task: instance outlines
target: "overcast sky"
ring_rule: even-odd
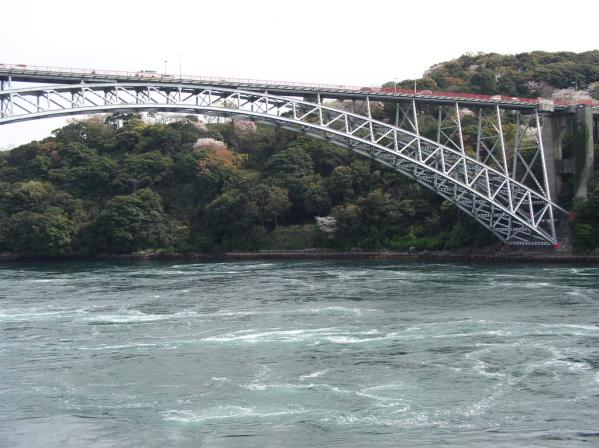
[[[599,48],[599,1],[505,0],[491,2],[480,0],[425,1],[371,0],[269,0],[151,1],[103,0],[99,2],[20,0],[3,3],[1,8],[2,20],[0,27],[0,63],[6,63],[123,70],[163,70],[166,59],[168,72],[179,73],[179,55],[183,73],[209,76],[240,77],[361,85],[380,85],[387,80],[415,78],[433,64],[455,58],[466,52],[514,53],[535,50],[580,52]],[[64,123],[64,118],[0,126],[0,148],[42,138]]]

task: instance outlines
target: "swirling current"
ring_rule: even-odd
[[[314,261],[254,262],[212,263],[173,262],[0,264],[0,447],[376,447],[599,447],[599,267],[513,264],[493,265],[372,261]]]

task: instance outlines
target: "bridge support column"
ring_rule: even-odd
[[[594,167],[593,134],[593,109],[589,106],[579,106],[565,113],[557,113],[543,116],[542,137],[545,150],[544,156],[546,163],[551,199],[565,203],[574,198],[580,198],[585,199],[588,195]]]
[[[591,182],[594,168],[593,133],[593,112],[591,106],[585,106],[577,108],[576,115],[576,130],[574,152],[575,169],[574,171],[575,183],[574,198],[586,198],[589,192],[592,188]]]
[[[563,178],[563,174],[571,174],[571,164],[565,164],[563,159],[562,150],[562,140],[567,130],[570,119],[569,115],[559,114],[547,114],[543,117],[542,134],[542,138],[544,150],[543,156],[545,160],[549,190],[549,194],[552,201],[556,202],[562,190]]]

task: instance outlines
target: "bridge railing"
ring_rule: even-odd
[[[279,85],[293,87],[308,87],[316,89],[330,89],[360,91],[364,86],[352,86],[337,84],[315,83],[269,80],[249,78],[221,77],[216,77],[192,75],[183,75],[181,76],[170,73],[161,73],[149,70],[127,71],[55,67],[51,66],[43,66],[20,64],[4,64],[0,63],[0,70],[6,70],[21,73],[40,73],[91,76],[89,77],[98,76],[130,78],[144,80],[160,80],[169,79],[216,82],[226,82],[242,84],[252,84]]]
[[[560,99],[550,100],[539,98],[514,97],[502,95],[490,95],[461,92],[434,91],[426,89],[408,89],[392,87],[369,87],[335,84],[286,81],[245,78],[213,77],[208,76],[186,75],[181,76],[169,73],[161,73],[149,70],[129,71],[72,68],[18,64],[6,64],[0,63],[0,71],[6,71],[21,74],[30,74],[68,75],[86,77],[126,78],[133,80],[183,81],[236,84],[243,86],[273,86],[323,91],[327,90],[332,91],[355,92],[364,94],[373,93],[391,95],[412,96],[427,98],[449,99],[454,101],[465,100],[489,103],[505,103],[539,105],[543,102],[552,101],[555,105],[565,107],[573,105],[590,105],[594,107],[599,107],[599,101],[582,99]]]

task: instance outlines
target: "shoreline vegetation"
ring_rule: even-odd
[[[216,262],[247,261],[257,260],[261,261],[310,260],[392,260],[415,261],[451,262],[510,263],[514,262],[533,263],[550,263],[565,264],[572,263],[599,264],[599,254],[576,255],[569,253],[546,251],[514,250],[502,252],[476,251],[395,251],[386,250],[374,251],[345,251],[322,249],[305,249],[303,250],[280,250],[236,251],[217,253],[202,252],[182,253],[143,252],[128,254],[104,254],[89,256],[45,256],[0,254],[0,264],[17,262],[84,261],[173,261],[179,260],[184,261]]]

